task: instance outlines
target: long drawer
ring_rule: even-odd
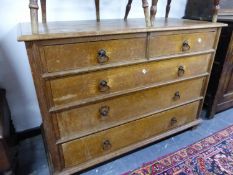
[[[145,59],[146,49],[146,34],[142,34],[137,38],[126,38],[110,40],[104,40],[104,37],[100,38],[103,40],[98,41],[84,42],[68,44],[62,44],[45,46],[41,47],[40,52],[45,63],[45,67],[47,68],[47,72],[55,72],[64,70],[68,70],[78,68],[82,68],[94,66],[100,66],[104,64],[108,64],[113,63],[130,60],[141,59]]]
[[[209,31],[205,31],[204,29],[204,32],[196,32],[190,33],[166,34],[162,34],[158,35],[157,33],[153,33],[151,34],[151,38],[149,44],[149,56],[150,58],[168,55],[184,53],[198,51],[204,51],[210,49],[214,49],[214,43],[216,34],[216,30]]]
[[[80,101],[84,99],[123,91],[137,87],[145,86],[150,84],[167,82],[199,75],[207,73],[211,54],[203,55],[188,57],[183,57],[175,59],[165,60],[157,62],[156,61],[137,65],[129,66],[107,70],[99,71],[65,78],[55,79],[50,81],[50,85],[53,99],[52,99],[54,106],[60,105],[76,101]]]
[[[152,137],[157,135],[162,132],[164,132],[195,120],[197,113],[199,102],[196,102],[183,106],[161,113],[157,114],[138,120],[116,127],[91,135],[84,137],[80,139],[65,143],[61,145],[64,157],[65,167],[69,167],[86,162],[95,158],[103,156],[111,152],[113,152],[141,141]]]
[[[140,118],[151,113],[178,105],[196,99],[202,95],[202,90],[203,82],[206,78],[199,78],[161,87],[153,88],[147,90],[141,91],[118,97],[101,102],[70,110],[59,113],[57,113],[57,120],[58,126],[60,133],[60,138],[72,138],[73,136],[78,137],[98,131],[130,121]]]

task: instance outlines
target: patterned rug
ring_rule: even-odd
[[[136,170],[125,173],[124,175],[233,175],[233,126],[231,126],[214,134],[202,140],[187,147],[181,149],[175,152],[160,158],[159,159],[145,164],[140,168]]]

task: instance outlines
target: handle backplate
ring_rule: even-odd
[[[108,86],[108,82],[105,80],[101,80],[99,83],[99,91],[101,92],[105,92],[109,90],[111,88]]]
[[[100,49],[98,52],[97,60],[99,64],[103,64],[107,62],[108,62],[109,58],[107,55],[106,51],[104,49]]]
[[[174,116],[170,121],[170,125],[173,126],[177,123],[177,120]]]
[[[102,118],[106,118],[109,114],[110,108],[109,106],[102,106],[101,108],[100,106],[99,113]]]
[[[182,65],[178,67],[178,76],[181,77],[185,74],[185,72],[184,65],[183,67]]]
[[[188,51],[189,51],[191,47],[190,46],[189,42],[186,40],[185,40],[182,45],[182,51],[185,51],[183,52]]]
[[[104,140],[102,144],[102,149],[105,151],[109,150],[109,148],[110,150],[112,146],[110,140]]]
[[[179,100],[181,98],[180,93],[178,90],[177,92],[175,92],[173,99],[175,100]]]

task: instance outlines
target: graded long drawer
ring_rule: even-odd
[[[196,102],[183,106],[161,113],[157,114],[138,120],[116,127],[91,135],[84,137],[80,139],[65,143],[61,145],[64,157],[65,168],[86,162],[95,158],[103,156],[107,154],[118,150],[157,135],[161,133],[177,127],[195,120],[197,113],[199,102]]]
[[[57,120],[60,136],[60,138],[69,138],[75,136],[80,136],[88,134],[117,125],[140,118],[151,113],[157,112],[166,108],[172,107],[188,101],[195,100],[201,96],[202,96],[202,92],[203,82],[206,78],[198,78],[200,79],[189,80],[178,83],[160,87],[157,87],[117,97],[101,102],[81,107],[63,112],[57,113]]]
[[[82,68],[94,66],[100,66],[104,64],[107,64],[136,59],[145,59],[146,49],[146,35],[142,33],[142,37],[136,38],[127,38],[101,41],[83,42],[71,44],[64,44],[45,46],[41,47],[41,54],[48,72],[55,72],[64,70],[68,70],[78,68]]]
[[[201,51],[205,51],[209,49],[214,49],[214,44],[216,35],[216,31],[211,30],[213,31],[197,32],[189,33],[169,34],[161,34],[153,33],[151,34],[151,38],[149,44],[149,56],[150,58],[168,55],[184,53],[190,52]]]
[[[156,61],[142,64],[129,66],[118,68],[100,71],[63,78],[55,79],[50,81],[50,85],[53,99],[52,100],[55,106],[94,97],[118,92],[122,92],[126,90],[149,85],[163,83],[180,79],[199,75],[207,73],[210,60],[211,54],[203,55],[188,57],[184,57],[173,59],[160,61]]]

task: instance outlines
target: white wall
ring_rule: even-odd
[[[15,1],[11,0],[1,0],[0,13],[0,87],[7,89],[7,97],[12,114],[13,121],[17,131],[20,131],[39,126],[41,122],[41,118],[30,69],[24,44],[17,42],[17,24],[21,22],[27,22],[30,20],[28,4],[29,4],[29,0],[19,0]],[[47,0],[48,17],[48,21],[76,20],[95,19],[95,13],[94,0]],[[124,17],[125,6],[128,0],[101,0],[101,19],[120,18]],[[177,17],[179,18],[183,16],[186,3],[186,0],[172,1],[170,17]],[[141,5],[141,0],[134,0],[132,6],[129,18],[140,18],[144,17]],[[164,16],[166,3],[166,0],[160,0],[158,4],[158,10],[157,17]]]

